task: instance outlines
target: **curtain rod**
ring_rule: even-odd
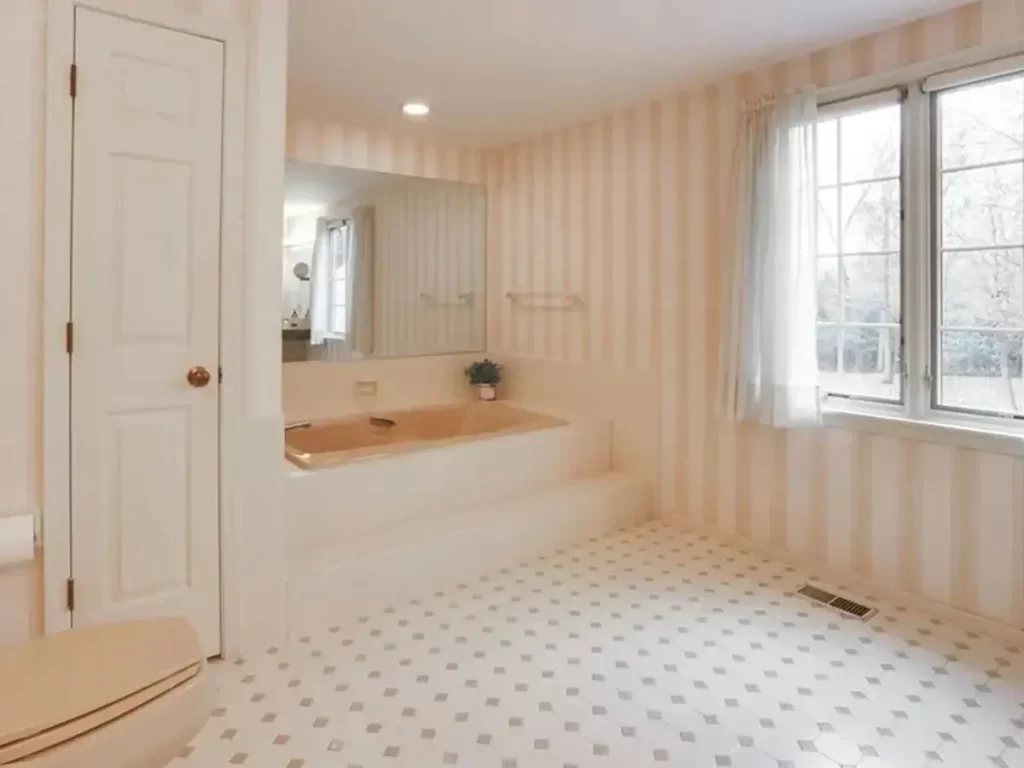
[[[814,87],[802,87],[800,88],[791,88],[767,94],[752,101],[744,99],[741,104],[743,111],[755,111],[772,105],[782,100],[812,93],[814,92]]]

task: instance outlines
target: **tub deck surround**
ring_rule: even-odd
[[[567,421],[553,416],[534,412],[500,402],[469,402],[400,411],[388,411],[315,422],[308,426],[287,431],[285,437],[286,458],[302,469],[318,469],[337,466],[348,462],[398,453],[448,446],[455,443],[565,426]]]
[[[326,617],[350,617],[374,611],[380,607],[448,588],[516,564],[544,552],[647,521],[651,507],[649,484],[639,478],[614,472],[503,500],[411,518],[399,525],[380,528],[338,541],[329,560],[297,562],[289,578],[287,592],[289,636],[296,636],[322,626]]]
[[[489,434],[486,438],[458,438],[446,440],[431,450],[405,450],[313,470],[292,468],[286,487],[290,542],[289,547],[290,574],[311,568],[328,567],[352,555],[350,543],[363,535],[381,534],[385,541],[390,531],[398,532],[411,524],[438,519],[461,510],[485,515],[486,505],[556,488],[575,481],[603,476],[611,470],[611,430],[607,421],[571,421],[547,428]]]
[[[658,371],[653,369],[619,368],[601,363],[557,360],[492,353],[504,367],[504,377],[498,392],[503,401],[524,405],[535,412],[551,413],[572,421],[596,417],[609,422],[612,435],[612,463],[615,470],[648,478],[654,488],[657,508],[664,516],[674,511],[672,494],[665,492],[667,478],[659,471],[663,457],[672,453],[662,451],[662,427],[671,423],[671,416],[660,414],[659,405],[661,395]]]
[[[541,552],[648,518],[652,507],[650,482],[640,474],[613,472],[611,423],[605,418],[567,418],[552,409],[533,410],[519,403],[469,401],[404,411],[377,411],[287,431],[288,451],[304,453],[321,464],[312,469],[293,468],[287,483],[289,526],[287,610],[289,632],[301,631],[326,613],[343,614],[457,583]]]

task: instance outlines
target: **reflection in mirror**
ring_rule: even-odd
[[[284,363],[310,360],[343,361],[481,351],[485,345],[485,193],[481,186],[329,166],[286,163],[285,179],[282,325]]]

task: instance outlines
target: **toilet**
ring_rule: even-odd
[[[194,628],[184,619],[167,618],[103,625],[70,631],[0,648],[0,766],[31,768],[163,768],[190,742],[208,718],[212,704],[212,690],[207,665]]]

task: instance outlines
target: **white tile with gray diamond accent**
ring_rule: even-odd
[[[218,707],[206,727],[174,765],[297,768],[408,766],[527,768],[682,766],[689,768],[922,768],[932,766],[1024,768],[1024,655],[1019,648],[908,607],[871,599],[880,612],[867,623],[844,617],[792,594],[809,576],[790,566],[659,521],[565,550],[373,615],[325,623],[323,631],[237,664],[217,664]]]

